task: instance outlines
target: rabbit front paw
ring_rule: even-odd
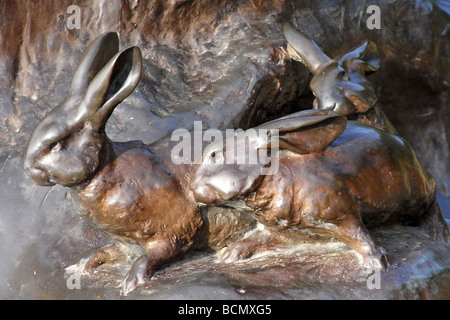
[[[159,240],[150,240],[145,246],[147,250],[145,254],[140,256],[133,264],[127,275],[121,283],[121,294],[125,296],[129,294],[139,286],[145,284],[153,275],[156,268],[159,268],[169,263],[174,257],[178,253],[178,249],[168,239],[163,239]]]
[[[121,284],[121,294],[126,296],[133,291],[139,286],[145,284],[151,277],[153,273],[152,267],[153,265],[151,261],[153,256],[149,255],[143,255],[135,261],[131,269],[127,275],[124,279]]]

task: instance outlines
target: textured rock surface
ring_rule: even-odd
[[[293,250],[266,253],[235,264],[221,264],[216,253],[193,252],[181,260],[175,262],[167,268],[156,273],[147,285],[139,287],[126,297],[130,299],[176,299],[203,300],[218,299],[222,300],[235,299],[449,299],[450,263],[450,244],[432,241],[412,227],[391,227],[373,231],[377,239],[389,252],[390,266],[388,270],[379,272],[361,267],[358,258],[350,248],[337,241],[317,243],[306,243]],[[22,261],[13,274],[13,278],[20,283],[22,274],[36,274],[7,297],[38,299],[42,298],[87,299],[113,299],[126,298],[120,295],[120,284],[127,271],[123,266],[113,267],[101,266],[91,275],[79,273],[79,266],[74,265],[67,268],[50,268],[48,263],[63,258],[70,262],[77,263],[82,256],[76,253],[76,248],[84,250],[85,254],[89,252],[79,244],[85,241],[75,238],[76,230],[72,230],[72,236],[65,236],[51,252],[44,253],[41,246],[33,245],[26,250]],[[67,285],[76,284],[79,278],[79,289],[68,289]]]
[[[148,143],[166,135],[176,128],[192,128],[194,120],[202,120],[205,126],[225,128],[245,127],[292,111],[310,107],[309,72],[299,63],[290,61],[285,55],[282,25],[288,20],[311,37],[330,55],[358,44],[367,38],[378,44],[382,58],[381,70],[370,77],[376,87],[380,105],[403,136],[412,143],[422,162],[438,181],[441,201],[446,215],[450,217],[450,170],[449,164],[450,112],[449,15],[428,1],[365,1],[339,0],[323,2],[302,0],[204,1],[199,0],[147,1],[130,0],[116,1],[30,1],[0,1],[0,74],[0,183],[3,187],[0,193],[0,297],[17,298],[103,297],[115,297],[117,290],[106,289],[100,293],[93,289],[67,291],[63,269],[108,241],[108,236],[89,227],[77,217],[64,189],[57,187],[51,189],[34,186],[22,170],[22,153],[30,133],[39,120],[63,98],[77,62],[88,43],[96,36],[106,31],[118,31],[124,46],[139,45],[145,59],[143,79],[136,90],[115,112],[108,125],[108,131],[115,140],[141,139]],[[209,261],[214,256],[187,263],[200,271],[191,276],[176,266],[163,274],[167,279],[156,283],[155,289],[144,289],[143,297],[167,298],[183,292],[185,297],[210,297],[212,292],[225,292],[223,297],[240,298],[243,291],[250,297],[263,297],[262,290],[271,297],[290,298],[362,297],[328,284],[323,287],[312,280],[286,291],[284,280],[269,290],[239,284],[240,266],[229,273]],[[426,276],[407,284],[386,279],[389,290],[376,291],[380,298],[425,298],[448,297],[448,291],[443,292],[442,285],[448,284],[448,247],[440,244],[436,248],[424,240],[421,253],[429,256],[433,266],[418,267]],[[420,266],[411,250],[418,240],[413,237],[411,245],[396,257],[400,266],[402,257],[411,258],[403,266],[382,276],[388,277],[410,273],[414,266]],[[382,21],[381,30],[368,30],[366,7],[373,4],[381,6]],[[67,21],[72,14],[66,8],[74,4],[81,8],[81,29],[68,30]],[[254,275],[262,284],[286,263],[276,264]],[[287,266],[286,277],[302,278],[304,274],[290,273]]]

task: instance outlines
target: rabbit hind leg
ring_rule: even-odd
[[[254,230],[250,232],[247,236],[240,240],[227,247],[221,255],[219,259],[222,262],[227,263],[231,263],[241,261],[250,258],[256,254],[271,250],[278,248],[284,244],[283,240],[279,237],[277,237],[270,231],[261,225]]]
[[[370,233],[359,218],[354,215],[350,214],[344,217],[346,218],[339,222],[333,230],[330,230],[330,234],[334,237],[343,242],[353,249],[363,257],[363,265],[372,268],[381,269],[385,269],[389,266],[388,256],[386,250],[381,246],[377,242]]]

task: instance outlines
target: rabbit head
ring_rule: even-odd
[[[347,116],[356,113],[364,113],[373,107],[377,100],[374,88],[370,82],[366,77],[366,72],[375,71],[379,68],[380,61],[377,49],[375,44],[371,42],[366,42],[354,49],[346,53],[339,55],[333,59],[329,58],[317,45],[314,41],[310,39],[293,27],[291,24],[287,23],[284,28],[284,34],[288,42],[288,50],[292,58],[301,62],[312,72],[314,76],[310,84],[311,89],[316,98],[314,104],[314,109],[325,109],[332,110],[340,114]]]
[[[139,48],[133,47],[119,52],[119,40],[116,33],[106,33],[98,38],[90,45],[81,59],[73,77],[69,91],[64,100],[44,117],[36,127],[30,138],[25,152],[24,167],[31,179],[38,185],[48,185],[60,184],[64,186],[71,186],[79,184],[95,173],[100,163],[100,153],[108,142],[104,129],[107,121],[116,106],[130,94],[138,84],[142,68],[142,60]]]
[[[279,161],[279,151],[285,150],[300,154],[320,153],[328,146],[344,131],[347,123],[345,117],[332,111],[320,110],[306,110],[277,119],[248,130],[244,133],[245,139],[241,139],[230,148],[223,140],[214,141],[204,150],[202,162],[197,169],[191,181],[191,188],[197,201],[203,203],[208,204],[220,201],[227,201],[240,196],[244,197],[257,188],[266,175],[276,174],[279,166],[273,166],[271,170],[263,171],[275,161]],[[257,161],[250,161],[251,153],[267,154],[271,156],[262,157]],[[262,132],[265,134],[245,134],[250,130],[257,132]],[[241,161],[237,158],[241,152]],[[232,140],[235,136],[228,136]],[[271,133],[267,137],[265,133]]]

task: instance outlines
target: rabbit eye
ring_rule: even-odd
[[[223,160],[223,153],[221,152],[214,152],[211,154],[212,160],[212,162],[216,164],[221,164]]]
[[[55,143],[51,143],[49,147],[50,151],[57,152],[55,151],[60,151],[62,148],[62,144],[59,142],[53,142]]]
[[[348,81],[350,80],[347,73],[345,71],[341,71],[340,73],[339,71],[338,78],[338,79],[344,81]]]

